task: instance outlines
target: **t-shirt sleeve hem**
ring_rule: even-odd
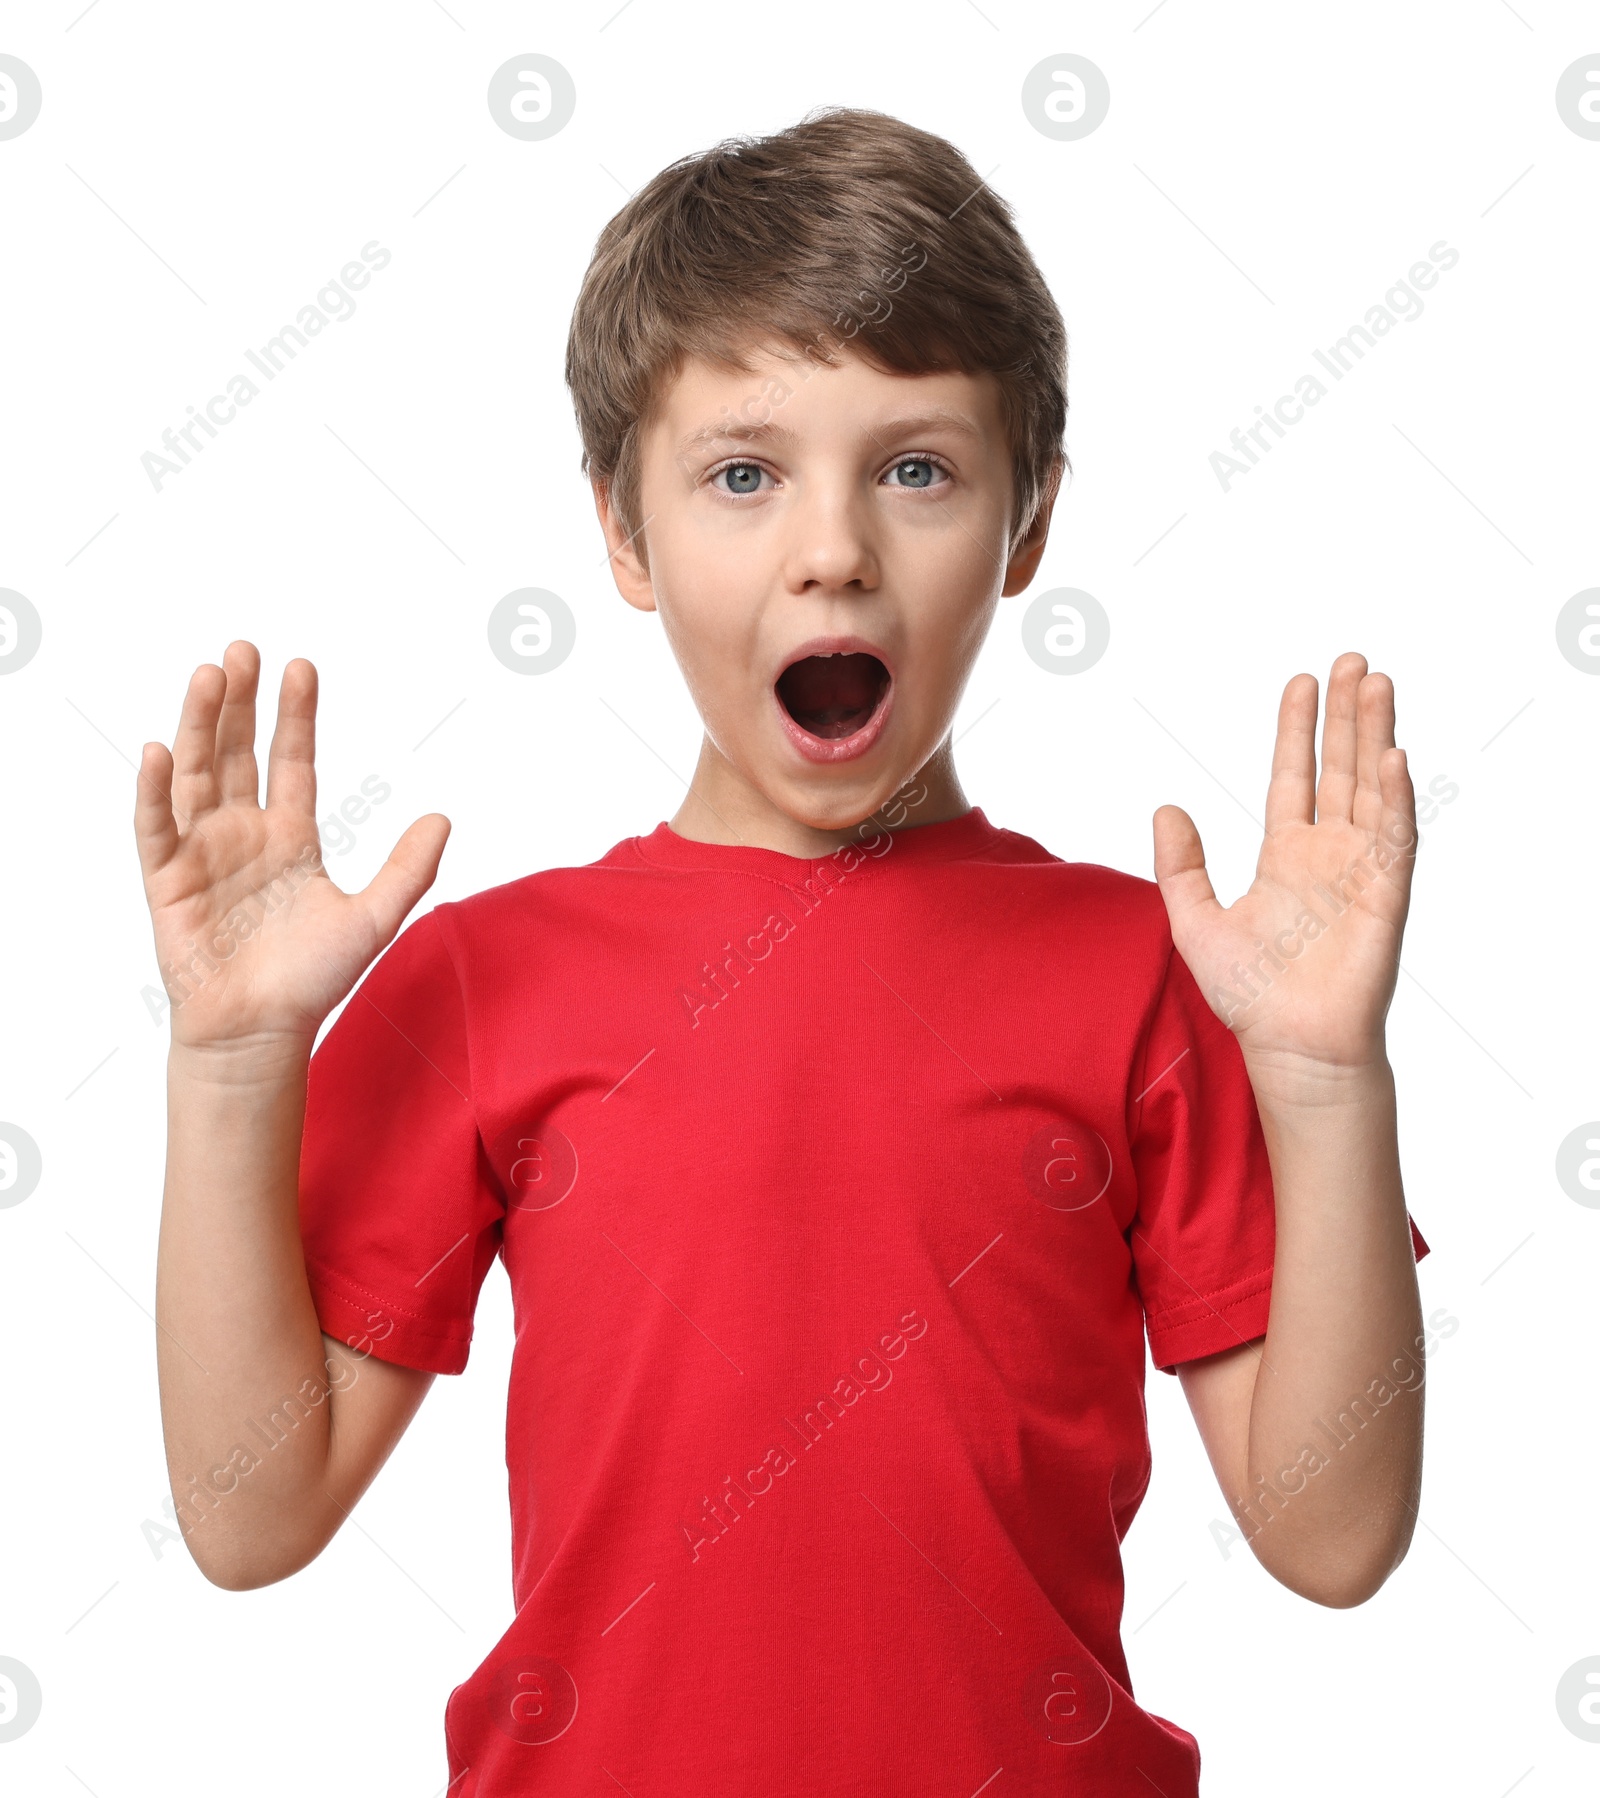
[[[307,1280],[322,1331],[364,1355],[423,1371],[446,1374],[461,1374],[467,1365],[471,1333],[439,1332],[415,1317],[405,1315],[389,1301],[347,1281],[323,1267],[307,1261]]]
[[[1162,1371],[1175,1372],[1178,1362],[1198,1358],[1265,1336],[1269,1318],[1272,1272],[1271,1267],[1220,1292],[1186,1302],[1146,1321],[1153,1363]],[[1407,1213],[1415,1260],[1420,1261],[1431,1249]]]
[[[1268,1327],[1273,1271],[1270,1266],[1214,1293],[1189,1301],[1146,1319],[1152,1360],[1159,1370],[1175,1374],[1178,1363],[1239,1346],[1264,1336]]]

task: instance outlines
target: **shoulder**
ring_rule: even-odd
[[[1076,1002],[1102,1001],[1120,1013],[1142,1016],[1157,1003],[1175,954],[1165,903],[1155,881],[1095,861],[1062,859],[1032,837],[1007,829],[988,854],[966,867],[985,869],[981,880],[959,886],[951,899],[966,914],[965,930],[975,939],[992,945],[1010,964],[1052,989],[1073,994]]]
[[[406,927],[403,937],[417,931],[426,934],[464,971],[483,951],[504,948],[532,957],[563,939],[612,928],[640,904],[652,870],[631,851],[631,839],[625,839],[591,864],[547,867],[456,899],[441,901]]]
[[[1094,912],[1099,919],[1157,939],[1164,949],[1172,946],[1166,908],[1156,881],[1103,864],[1062,859],[1030,836],[1008,829],[1000,833],[1002,841],[992,856],[984,858],[998,868],[1014,871],[1018,885],[1031,885],[1052,901]]]

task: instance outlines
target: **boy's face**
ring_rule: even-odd
[[[731,823],[730,811],[757,825],[776,812],[810,830],[843,831],[874,813],[941,748],[999,598],[1025,588],[1043,551],[1049,509],[1014,557],[1006,557],[1013,510],[1010,456],[994,377],[956,372],[911,376],[883,373],[851,354],[831,368],[787,352],[754,354],[751,374],[691,360],[665,396],[641,443],[640,515],[646,522],[630,544],[598,485],[596,499],[620,591],[639,609],[657,609],[707,733],[693,787],[717,817]]]

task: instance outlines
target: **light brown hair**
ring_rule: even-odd
[[[886,373],[990,372],[999,384],[1013,474],[1012,552],[1059,480],[1066,410],[1066,329],[1045,281],[1014,225],[1012,212],[949,141],[875,110],[824,107],[771,137],[733,137],[668,165],[624,205],[603,230],[572,314],[565,367],[583,446],[581,470],[606,486],[625,531],[639,532],[640,437],[688,357],[749,371],[748,349],[785,345],[830,365],[849,349]]]

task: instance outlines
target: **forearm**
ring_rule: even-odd
[[[1270,1323],[1256,1375],[1240,1497],[1245,1506],[1241,1522],[1259,1559],[1287,1586],[1330,1604],[1357,1604],[1376,1591],[1407,1551],[1420,1494],[1424,1400],[1420,1302],[1399,1165],[1393,1073],[1382,1058],[1361,1071],[1256,1064],[1250,1068],[1272,1169],[1276,1203],[1276,1247]]]
[[[331,1396],[320,1326],[310,1297],[299,1230],[297,1190],[309,1045],[294,1043],[198,1052],[175,1045],[169,1055],[168,1157],[158,1253],[156,1302],[158,1370],[166,1454],[179,1520],[198,1565],[220,1585],[254,1585],[291,1572],[320,1547],[315,1524],[328,1502],[322,1487],[330,1437]]]

